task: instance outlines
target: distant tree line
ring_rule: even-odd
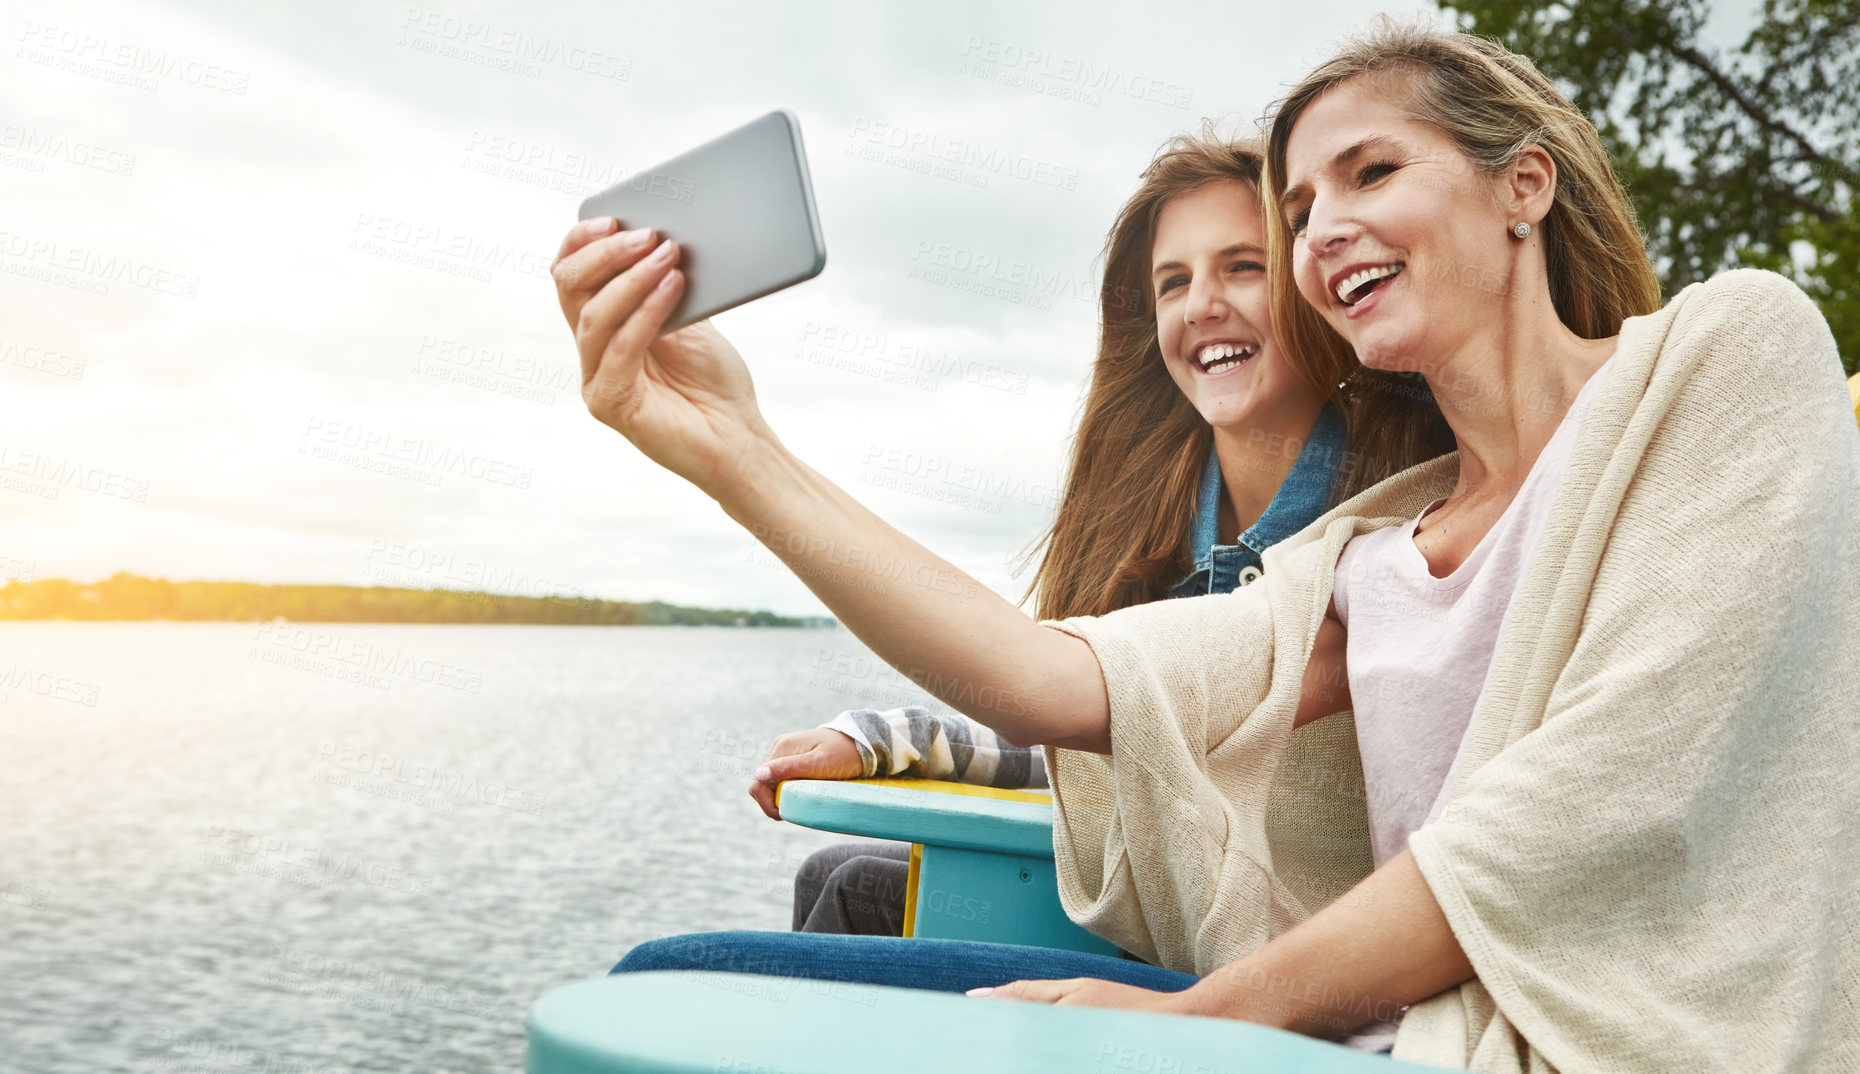
[[[259,621],[276,619],[303,622],[456,623],[681,626],[814,627],[832,625],[831,618],[784,617],[765,611],[692,608],[660,602],[622,602],[572,596],[530,597],[468,591],[309,585],[265,585],[229,582],[174,582],[120,573],[104,581],[84,584],[56,578],[0,585],[0,620],[114,620]]]

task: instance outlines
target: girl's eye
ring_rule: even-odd
[[[1187,277],[1182,275],[1176,275],[1165,280],[1158,288],[1158,295],[1166,294],[1170,291],[1179,286],[1186,285],[1187,281]]]
[[[1292,235],[1302,234],[1307,226],[1309,218],[1309,209],[1297,212],[1289,221],[1289,225]]]
[[[1239,272],[1248,272],[1257,271],[1262,272],[1265,270],[1265,266],[1257,262],[1246,260],[1236,262],[1232,267],[1230,271]]]

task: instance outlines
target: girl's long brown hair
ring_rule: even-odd
[[[1443,131],[1489,176],[1511,165],[1527,145],[1541,145],[1557,168],[1555,201],[1540,226],[1552,300],[1560,320],[1579,337],[1595,339],[1616,335],[1625,319],[1660,309],[1660,290],[1631,202],[1617,178],[1596,128],[1530,61],[1487,39],[1384,17],[1304,78],[1276,108],[1266,148],[1265,189],[1272,316],[1277,337],[1290,359],[1315,379],[1345,379],[1359,420],[1379,421],[1382,410],[1398,409],[1427,388],[1418,376],[1364,369],[1353,350],[1299,294],[1291,272],[1292,235],[1278,203],[1287,186],[1286,155],[1293,127],[1304,110],[1331,88],[1371,72],[1390,76],[1383,84],[1396,99],[1405,99],[1410,115]]]
[[[1207,128],[1199,135],[1179,135],[1165,144],[1141,177],[1140,186],[1120,212],[1105,242],[1099,350],[1073,444],[1065,488],[1054,523],[1027,552],[1028,557],[1044,553],[1028,594],[1038,593],[1037,614],[1042,619],[1105,614],[1115,609],[1160,599],[1192,568],[1191,539],[1199,482],[1212,439],[1211,428],[1167,373],[1158,338],[1150,277],[1155,224],[1168,201],[1217,181],[1239,181],[1257,196],[1261,188],[1262,156],[1256,143],[1223,140]],[[1349,446],[1333,490],[1333,503],[1451,446],[1431,396],[1425,393],[1360,416],[1339,387],[1345,376],[1324,374],[1292,355],[1292,367],[1342,409],[1350,429]]]

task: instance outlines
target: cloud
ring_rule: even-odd
[[[778,105],[801,115],[831,256],[822,278],[719,318],[750,363],[769,419],[805,459],[987,585],[1019,598],[1007,561],[1046,523],[1095,338],[1095,261],[1111,218],[1159,142],[1211,115],[1256,113],[1337,31],[1375,9],[1346,3],[1329,15],[1211,3],[1154,7],[781,5],[253,5],[43,4],[0,26],[21,59],[1,69],[0,246],[0,445],[147,483],[143,501],[66,488],[55,498],[0,488],[0,555],[37,563],[39,575],[95,578],[122,570],[173,577],[358,584],[390,549],[421,549],[603,596],[820,613],[820,605],[699,494],[652,466],[586,415],[575,390],[575,357],[544,272],[586,188],[662,159]],[[68,358],[63,374],[7,354]]]

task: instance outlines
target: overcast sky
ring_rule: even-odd
[[[698,492],[652,466],[586,412],[546,266],[583,196],[776,107],[800,116],[830,258],[818,279],[717,318],[750,363],[768,419],[797,452],[890,520],[999,591],[1020,597],[1010,563],[1046,520],[1094,345],[1096,256],[1112,216],[1159,142],[1212,116],[1240,129],[1347,31],[1389,4],[663,4],[102,3],[6,4],[0,110],[0,576],[96,579],[121,570],[167,578],[487,588],[819,613],[821,605]],[[1052,282],[982,295],[964,286],[1015,271]]]

